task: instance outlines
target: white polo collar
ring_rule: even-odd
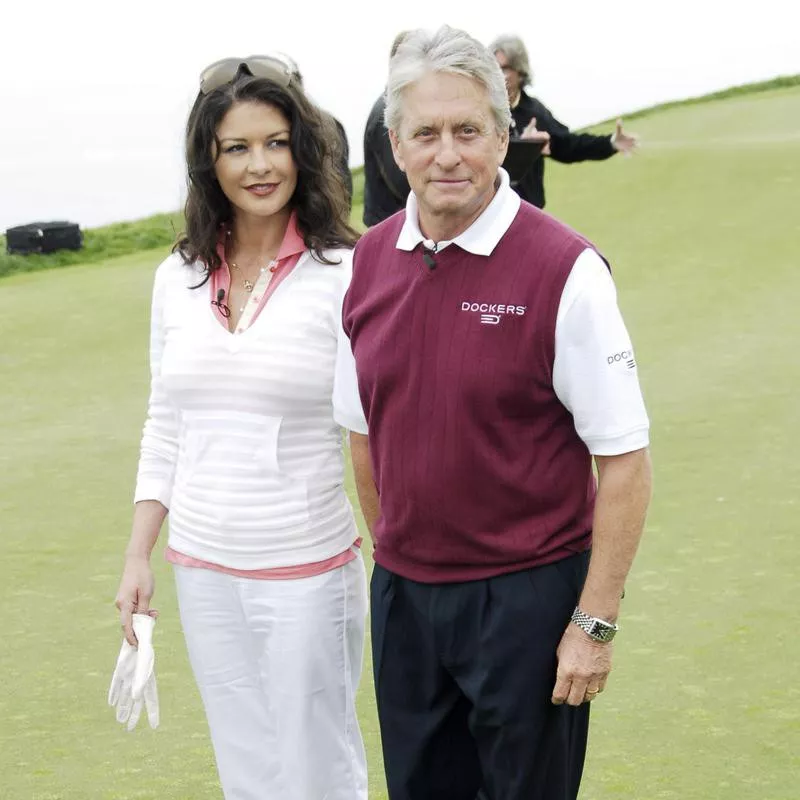
[[[439,251],[453,242],[466,251],[476,255],[489,256],[513,221],[520,207],[520,196],[511,188],[508,173],[499,167],[500,184],[491,202],[476,220],[462,233],[454,239],[435,243],[425,237],[419,228],[417,200],[413,192],[409,193],[406,206],[406,218],[397,240],[396,248],[411,252],[421,241],[427,248]]]

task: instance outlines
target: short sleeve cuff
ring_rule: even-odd
[[[338,409],[334,409],[334,419],[341,427],[359,434],[364,435],[368,435],[368,428],[364,419],[357,416],[345,413]]]
[[[584,440],[592,456],[609,456],[620,455],[649,447],[649,426],[644,426],[624,434],[607,437],[598,437]]]

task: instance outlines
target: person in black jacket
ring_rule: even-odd
[[[387,129],[384,122],[385,104],[385,97],[383,93],[374,104],[367,121],[364,136],[364,204],[363,223],[370,228],[405,207],[410,188],[405,175],[395,162]],[[390,59],[394,56],[407,32],[403,31],[394,39],[390,54]]]
[[[395,162],[388,133],[384,123],[385,98],[382,94],[374,104],[367,121],[364,136],[364,204],[363,223],[370,228],[405,207],[410,188],[405,175]]]
[[[638,142],[637,137],[624,133],[621,120],[618,120],[614,134],[601,136],[586,133],[580,134],[572,133],[567,126],[560,122],[545,105],[525,91],[531,80],[528,55],[522,40],[516,36],[507,35],[496,38],[488,47],[493,52],[504,74],[512,113],[511,138],[530,139],[544,143],[543,155],[548,155],[561,163],[572,163],[588,160],[604,160],[619,152],[627,155],[633,152]],[[514,187],[522,198],[540,208],[545,206],[544,177],[544,158],[537,157],[528,170]]]

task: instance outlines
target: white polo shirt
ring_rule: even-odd
[[[563,289],[556,320],[553,388],[558,398],[573,416],[576,432],[594,456],[617,455],[646,447],[649,443],[649,422],[642,397],[633,347],[617,303],[616,289],[607,266],[594,250],[587,248],[577,258]],[[411,251],[422,241],[427,248],[439,251],[453,243],[475,255],[489,256],[517,216],[521,200],[510,187],[507,173],[500,168],[500,185],[490,204],[468,229],[451,241],[435,243],[426,239],[419,228],[417,200],[413,192],[408,196],[405,222],[396,244],[397,249]],[[359,433],[367,433],[368,427],[358,395],[355,365],[349,343],[342,331],[337,357],[334,391],[334,416],[341,425]]]

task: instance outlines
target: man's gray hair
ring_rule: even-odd
[[[477,81],[487,89],[498,133],[507,134],[511,121],[511,114],[503,75],[492,52],[465,32],[448,26],[443,26],[433,33],[421,29],[409,31],[403,39],[390,63],[389,77],[386,92],[386,107],[385,118],[387,129],[398,131],[402,118],[402,96],[405,89],[431,72],[439,72],[463,76]]]
[[[489,51],[493,54],[499,51],[505,55],[508,62],[508,66],[520,74],[521,84],[524,87],[530,84],[532,80],[532,74],[529,63],[529,58],[525,45],[520,37],[513,35],[501,35],[492,41],[488,47]]]

